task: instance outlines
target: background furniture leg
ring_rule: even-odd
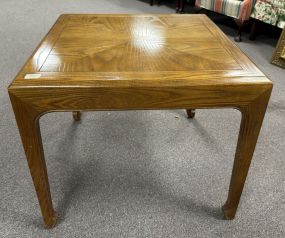
[[[176,0],[176,13],[179,13],[180,9],[180,0]]]
[[[252,103],[240,109],[242,113],[242,117],[238,141],[234,162],[230,184],[229,189],[227,201],[223,207],[224,219],[234,219],[239,202],[246,179],[254,151],[257,141],[268,102],[271,93],[271,89],[272,88],[268,89]]]
[[[79,121],[81,118],[81,112],[79,111],[76,111],[72,112],[74,120],[77,121]]]
[[[251,30],[250,34],[249,39],[253,41],[254,40],[256,39],[256,35],[257,25],[257,20],[256,19],[252,19],[252,23]]]
[[[195,114],[195,109],[188,109],[186,110],[188,118],[194,118]]]
[[[237,42],[241,42],[242,40],[242,31],[244,23],[244,22],[237,19],[235,19],[235,21],[238,27],[238,31],[237,36],[233,39]]]
[[[184,12],[185,2],[185,0],[180,0],[180,11],[178,12],[183,13]]]
[[[184,12],[185,0],[176,0],[176,13],[183,13]]]
[[[19,131],[21,136],[22,141],[31,175],[37,195],[41,210],[46,229],[47,228],[51,228],[55,226],[56,222],[56,214],[53,208],[48,178],[42,143],[39,124],[39,118],[41,113],[34,110],[31,106],[24,103],[16,97],[15,97],[9,92]]]

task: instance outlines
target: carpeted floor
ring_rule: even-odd
[[[243,42],[238,45],[261,69],[274,83],[274,89],[236,218],[232,221],[223,221],[220,207],[226,199],[241,114],[235,110],[198,110],[195,120],[189,122],[183,110],[162,111],[102,112],[84,113],[81,123],[74,123],[70,113],[53,113],[45,116],[40,120],[54,205],[60,217],[58,224],[52,231],[43,229],[40,212],[7,93],[7,87],[32,51],[60,14],[65,13],[173,13],[175,9],[163,6],[150,7],[146,2],[135,0],[40,0],[0,0],[0,75],[1,79],[0,130],[1,135],[0,162],[0,237],[61,237],[208,237],[285,237],[285,92],[285,70],[269,64],[277,39],[269,36],[260,35],[255,42],[250,42],[246,34]],[[221,25],[220,26],[232,40],[235,33],[235,29]]]

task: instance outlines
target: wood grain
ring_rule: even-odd
[[[242,119],[238,143],[227,202],[224,207],[224,214],[227,219],[234,218],[262,123],[272,88],[272,83],[206,16],[200,15],[82,15],[62,15],[28,60],[8,89],[31,173],[46,227],[54,227],[57,218],[53,209],[38,122],[39,118],[47,112],[60,111],[72,111],[75,120],[80,120],[80,111],[113,110],[169,109],[188,109],[187,113],[190,118],[194,116],[193,109],[202,108],[235,108],[241,111]],[[36,74],[40,76],[33,79],[25,79],[25,74]]]

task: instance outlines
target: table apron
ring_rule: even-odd
[[[84,111],[103,110],[119,110],[154,109],[171,109],[194,108],[229,107],[239,108],[249,104],[270,88],[272,85],[264,84],[251,86],[247,85],[242,87],[232,86],[223,86],[193,87],[177,88],[173,87],[161,88],[113,88],[69,87],[47,88],[43,87],[35,88],[9,88],[9,93],[14,96],[22,102],[40,112],[59,111],[80,110]]]

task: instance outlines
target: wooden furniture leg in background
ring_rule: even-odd
[[[180,0],[176,0],[176,13],[179,13],[180,9]]]
[[[242,40],[242,32],[244,24],[244,22],[237,19],[235,19],[235,21],[238,27],[238,31],[237,36],[233,39],[237,42],[241,42]]]
[[[272,89],[268,90],[252,103],[250,105],[240,108],[242,114],[242,118],[236,152],[234,162],[231,179],[228,195],[227,201],[223,207],[224,219],[234,219],[242,192],[246,179],[250,165],[257,141],[258,137],[262,124],[264,116],[267,106],[271,91]]]
[[[185,0],[176,0],[176,13],[183,13],[185,4]]]
[[[56,214],[53,208],[49,185],[48,177],[44,155],[42,141],[40,131],[39,122],[39,118],[41,113],[34,110],[31,106],[21,102],[22,101],[10,94],[10,98],[12,103],[18,127],[22,141],[31,175],[37,195],[45,225],[46,228],[51,228],[55,226],[56,220]]]
[[[188,109],[186,110],[188,118],[194,118],[195,114],[195,109]]]
[[[252,19],[252,24],[250,34],[249,39],[253,41],[254,40],[256,39],[257,23],[258,24],[256,19]]]
[[[81,118],[81,112],[79,111],[76,111],[72,112],[74,120],[77,121],[79,121]]]

